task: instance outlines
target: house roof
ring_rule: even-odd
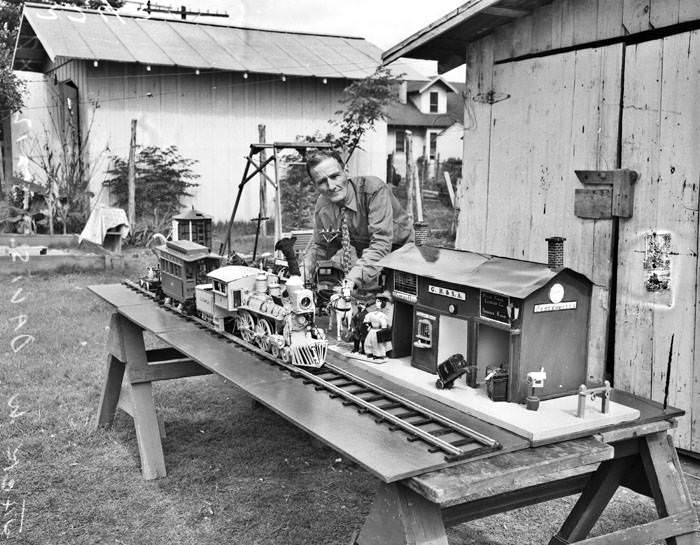
[[[79,59],[168,66],[178,66],[202,69],[355,79],[369,76],[378,67],[381,50],[363,38],[247,28],[83,9],[67,6],[26,3],[24,9],[13,64],[14,69],[41,71],[47,56],[53,62],[59,57]]]
[[[417,246],[413,244],[408,244],[403,247],[382,258],[379,263],[383,267],[433,279],[476,288],[516,298],[523,299],[542,287],[563,271],[568,271],[583,278],[587,277],[570,269],[563,269],[557,272],[552,270],[545,264],[506,258],[485,254],[427,246]]]
[[[424,84],[418,91],[420,93],[424,92],[433,86],[439,83],[443,84],[448,90],[454,93],[459,93],[459,91],[451,84],[438,75],[433,78]]]
[[[455,92],[447,92],[447,110],[445,114],[438,114],[422,113],[409,99],[405,105],[399,102],[390,104],[387,108],[388,125],[392,126],[447,128],[455,123],[463,123],[464,111],[464,102],[461,94],[465,89],[465,84],[459,83],[449,83]],[[424,87],[429,88],[424,80],[406,82],[408,94],[420,91]]]
[[[552,0],[470,0],[384,52],[381,57],[386,64],[403,57],[434,60],[438,60],[438,72],[442,73],[465,63],[464,49],[468,43],[474,41],[491,32],[497,27],[529,14],[536,8]]]

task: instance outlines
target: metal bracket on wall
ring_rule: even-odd
[[[575,173],[579,180],[587,188],[575,190],[575,205],[574,212],[577,217],[588,219],[609,219],[613,217],[632,218],[633,204],[633,185],[638,177],[638,172],[629,169],[605,170],[576,170]]]

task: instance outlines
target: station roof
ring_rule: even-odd
[[[381,50],[363,38],[239,27],[194,21],[160,18],[153,16],[126,14],[104,10],[91,10],[69,6],[27,3],[23,11],[19,37],[13,60],[13,69],[41,71],[46,55],[53,62],[59,57],[89,60],[106,61],[229,71],[352,79],[363,78],[373,73],[380,62]]]
[[[586,277],[570,269],[554,271],[545,264],[500,257],[486,254],[428,246],[417,246],[413,244],[408,244],[381,259],[379,264],[384,267],[425,277],[461,285],[468,286],[511,297],[523,299],[538,290],[563,271],[570,271],[577,276]]]

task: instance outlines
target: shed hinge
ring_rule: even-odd
[[[473,99],[476,102],[490,104],[494,104],[508,99],[512,96],[510,94],[502,93],[498,93],[494,90],[490,90],[486,93],[481,93],[474,96]]]

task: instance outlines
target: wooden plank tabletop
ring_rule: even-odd
[[[406,435],[398,431],[390,432],[387,426],[378,425],[370,414],[360,414],[355,408],[344,406],[340,399],[331,399],[327,392],[316,390],[313,384],[306,384],[301,380],[293,377],[281,368],[254,354],[243,350],[238,345],[226,343],[214,338],[208,331],[193,328],[157,334],[158,337],[184,354],[243,389],[256,400],[358,464],[385,482],[391,482],[446,466],[444,455],[439,453],[430,453],[427,446],[420,443],[407,441]]]
[[[429,500],[442,506],[446,506],[478,499],[504,491],[547,482],[557,473],[572,469],[581,468],[614,458],[614,448],[592,437],[587,437],[534,448],[529,448],[515,452],[500,454],[487,458],[470,462],[467,466],[454,466],[411,478],[405,484]]]

